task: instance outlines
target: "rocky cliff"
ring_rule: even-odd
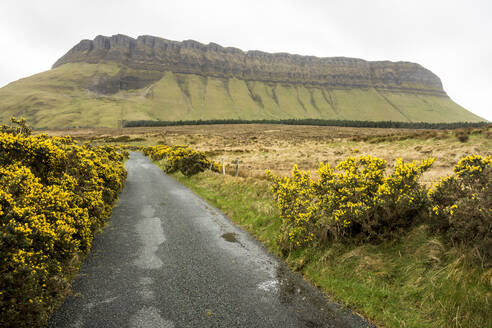
[[[375,88],[379,90],[445,96],[440,79],[430,71],[415,63],[382,61],[367,61],[360,59],[341,57],[322,58],[310,56],[303,56],[284,53],[267,53],[259,51],[243,51],[237,48],[225,47],[212,43],[207,45],[191,40],[179,42],[151,36],[140,36],[136,39],[123,35],[115,35],[110,37],[98,36],[93,40],[83,40],[57,61],[52,67],[55,68],[65,64],[81,62],[90,63],[116,62],[128,69],[123,69],[115,76],[98,78],[89,88],[101,93],[110,94],[123,90],[139,89],[161,79],[165,72],[195,74],[208,77],[227,78],[235,78],[247,81],[300,84],[333,88]]]

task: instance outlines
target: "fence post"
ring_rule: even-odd
[[[236,167],[235,176],[238,177],[239,167],[239,158],[236,158]]]
[[[224,176],[225,174],[225,169],[224,158],[222,158],[222,172]]]

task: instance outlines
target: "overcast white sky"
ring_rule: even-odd
[[[152,35],[178,41],[192,39],[205,43],[213,42],[246,50],[260,50],[270,52],[285,52],[323,57],[342,56],[374,60],[410,61],[419,63],[439,76],[448,95],[459,104],[492,122],[492,1],[488,0],[351,0],[267,0],[227,1],[109,0],[30,0],[0,0],[0,87],[12,81],[49,69],[56,60],[82,39],[92,39],[97,35],[125,34],[134,37],[141,35]]]

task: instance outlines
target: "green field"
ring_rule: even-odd
[[[0,89],[0,121],[6,121],[12,116],[23,116],[36,128],[95,127],[117,127],[121,121],[148,120],[247,119],[279,119],[302,118],[338,119],[343,120],[451,122],[464,121],[474,122],[483,120],[455,103],[450,98],[439,96],[382,91],[374,88],[360,89],[335,89],[321,86],[241,80],[236,78],[222,78],[167,72],[157,82],[138,90],[120,91],[116,94],[106,95],[88,91],[98,80],[118,75],[124,68],[126,74],[134,75],[151,74],[152,71],[132,70],[112,63],[89,64],[85,63],[71,63],[16,81]]]

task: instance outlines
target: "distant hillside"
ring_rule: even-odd
[[[440,79],[430,71],[415,63],[382,61],[374,62],[342,57],[322,58],[281,53],[271,54],[258,51],[244,52],[235,48],[226,48],[213,43],[206,45],[191,40],[178,42],[150,36],[141,36],[136,39],[121,34],[110,37],[99,36],[92,40],[83,40],[57,61],[51,70],[14,82],[0,89],[0,121],[13,115],[26,117],[37,127],[76,127],[117,126],[122,121],[149,120],[182,120],[241,119],[245,120],[311,118],[315,119],[417,122],[450,122],[465,121],[474,122],[483,120],[455,103],[444,92]]]

